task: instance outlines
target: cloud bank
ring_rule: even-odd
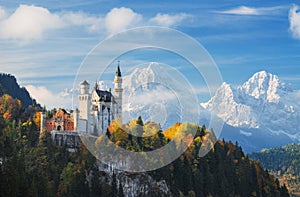
[[[59,16],[55,14],[50,13],[47,9],[40,7],[24,5],[20,5],[13,14],[8,17],[8,18],[3,20],[0,24],[0,37],[6,39],[21,40],[27,42],[33,40],[37,40],[41,39],[44,33],[49,30],[58,29],[62,27],[63,23]],[[0,19],[3,13],[0,9]]]
[[[27,89],[33,99],[34,98],[39,103],[43,106],[44,105],[49,109],[60,107],[71,107],[72,104],[71,103],[72,101],[69,95],[70,94],[66,95],[64,91],[63,93],[55,94],[47,89],[46,87],[42,86],[37,86],[29,85],[24,87]]]
[[[300,39],[300,13],[299,6],[295,5],[293,5],[289,12],[289,21],[290,25],[289,29],[293,37],[297,39]]]
[[[105,26],[108,32],[111,34],[117,33],[135,25],[137,25],[142,19],[142,15],[139,14],[134,12],[134,11],[129,8],[122,7],[120,8],[114,8],[106,15],[105,20]]]
[[[49,32],[54,30],[65,29],[74,26],[80,26],[87,30],[89,33],[110,34],[114,34],[127,29],[141,25],[149,25],[153,24],[168,27],[177,25],[190,16],[190,15],[183,13],[172,15],[159,13],[154,17],[148,20],[144,20],[142,15],[129,8],[123,7],[110,9],[110,11],[102,16],[90,15],[83,12],[63,12],[53,13],[46,8],[32,5],[20,5],[14,12],[8,15],[4,8],[0,7],[0,39],[16,40],[26,44],[32,41],[41,40]]]
[[[180,24],[182,21],[192,16],[184,13],[182,13],[173,15],[165,14],[158,13],[157,15],[149,20],[150,23],[153,23],[160,26],[164,26],[168,27]]]
[[[216,13],[224,14],[237,15],[268,15],[277,14],[278,12],[279,11],[285,8],[284,6],[266,7],[261,7],[257,8],[245,6],[239,6],[239,7],[227,10],[221,11],[217,11]]]
[[[4,18],[6,16],[6,12],[4,8],[0,6],[0,20]]]

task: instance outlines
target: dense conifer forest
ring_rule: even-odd
[[[262,150],[261,152],[248,154],[250,158],[259,162],[264,168],[268,170],[277,177],[278,177],[280,181],[286,183],[289,189],[290,193],[296,196],[300,196],[300,144],[290,144],[285,146]]]

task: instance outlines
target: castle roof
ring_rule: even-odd
[[[89,85],[89,84],[85,79],[84,81],[79,84],[81,85]]]
[[[119,65],[118,66],[116,72],[116,76],[119,77],[121,77],[121,73]]]
[[[101,90],[97,89],[99,90],[95,90],[100,99],[99,100],[99,101],[110,102],[112,101],[112,97],[113,97],[112,93],[108,91]]]

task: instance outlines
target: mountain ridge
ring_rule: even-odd
[[[282,133],[287,135],[295,140],[300,140],[298,132],[300,127],[299,122],[300,115],[298,111],[300,106],[297,103],[297,98],[292,98],[294,95],[294,90],[279,80],[279,77],[265,71],[261,71],[256,73],[242,85],[235,88],[225,83],[218,89],[213,97],[207,102],[201,104],[205,109],[221,118],[226,123],[234,127],[247,128],[247,129],[256,128],[264,129],[274,133]]]
[[[254,74],[247,80],[239,86],[234,86],[228,83],[224,82],[220,86],[210,100],[205,103],[197,103],[192,106],[187,98],[182,106],[179,100],[165,87],[159,84],[173,85],[179,92],[187,87],[179,83],[172,70],[157,63],[152,63],[143,67],[134,68],[129,75],[124,77],[124,93],[129,94],[128,101],[123,108],[125,112],[131,116],[127,119],[137,118],[140,114],[146,121],[153,120],[157,122],[161,120],[166,120],[161,125],[166,128],[177,122],[182,122],[181,109],[186,105],[188,109],[194,109],[197,104],[199,106],[200,114],[199,120],[194,121],[200,124],[204,124],[209,127],[215,127],[210,124],[212,118],[218,122],[225,122],[222,131],[217,132],[217,137],[240,142],[246,152],[258,151],[263,148],[268,148],[282,145],[294,142],[300,142],[300,124],[298,120],[300,119],[300,106],[297,102],[297,91],[289,85],[280,80],[278,76],[264,71],[260,71]],[[164,70],[171,80],[167,81],[161,75]],[[192,117],[198,117],[197,114],[189,114],[190,122]]]

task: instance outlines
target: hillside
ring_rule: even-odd
[[[187,123],[177,123],[167,130],[155,132],[152,128],[159,128],[159,125],[152,122],[143,123],[141,119],[131,121],[127,124],[120,127],[115,123],[111,124],[106,135],[113,144],[134,152],[139,151],[149,151],[157,149],[175,140],[174,150],[183,145],[188,145],[187,149],[181,156],[171,163],[157,170],[137,173],[124,172],[110,167],[103,168],[104,164],[98,161],[82,144],[76,152],[68,152],[65,147],[56,146],[48,132],[39,133],[37,124],[38,120],[36,113],[27,113],[22,110],[20,101],[5,94],[0,100],[0,196],[201,196],[288,196],[286,188],[280,186],[278,181],[266,171],[262,169],[258,163],[254,162],[244,155],[241,147],[230,142],[218,141],[207,155],[203,157],[198,156],[199,147],[209,147],[213,145],[210,140],[214,135],[203,126],[191,126]],[[134,132],[140,132],[143,137],[137,137],[124,132],[123,128],[135,128]],[[100,136],[94,143],[95,147],[103,146],[103,136]],[[184,128],[194,128],[196,133],[195,137],[191,139],[191,130]],[[158,162],[145,157],[144,164],[151,162]],[[162,160],[165,155],[161,155]]]
[[[153,131],[148,128],[160,128],[152,122],[148,122],[144,124],[140,121],[133,120],[126,125],[121,127],[115,122],[110,126],[108,131],[110,140],[119,146],[127,150],[135,151],[142,150],[147,152],[166,145],[173,139],[176,145],[172,148],[178,150],[182,144],[189,144],[187,150],[177,159],[170,164],[157,170],[148,173],[158,181],[165,181],[173,196],[269,196],[288,196],[285,187],[280,187],[278,180],[262,169],[258,163],[254,162],[245,156],[240,146],[231,142],[217,141],[210,152],[205,157],[199,157],[198,152],[201,147],[210,147],[214,138],[208,136],[214,136],[211,131],[206,130],[205,126],[199,127],[187,126],[187,123],[177,123],[170,128],[164,131],[159,131],[150,137],[145,137],[141,138],[132,136],[124,132],[124,128],[130,131],[136,131],[136,125],[143,125],[139,127],[144,136],[148,136],[147,130]],[[102,144],[106,144],[102,136],[96,140],[95,144],[96,148]],[[193,128],[197,129],[194,139],[190,139],[191,135],[190,131],[183,128]],[[144,164],[153,162],[153,159],[144,156]],[[184,137],[178,140],[178,136]],[[161,157],[167,157],[162,153]]]
[[[296,196],[300,196],[300,144],[291,144],[275,148],[265,149],[257,153],[252,153],[248,156],[254,160],[259,161],[262,166],[270,171],[274,174],[279,178],[281,182],[286,183],[291,193]]]
[[[22,106],[25,108],[29,106],[30,105],[36,105],[36,101],[30,97],[29,93],[28,92],[25,87],[20,87],[15,77],[9,74],[0,73],[0,96],[4,95],[2,94],[7,94],[14,98],[18,99],[22,102]]]

